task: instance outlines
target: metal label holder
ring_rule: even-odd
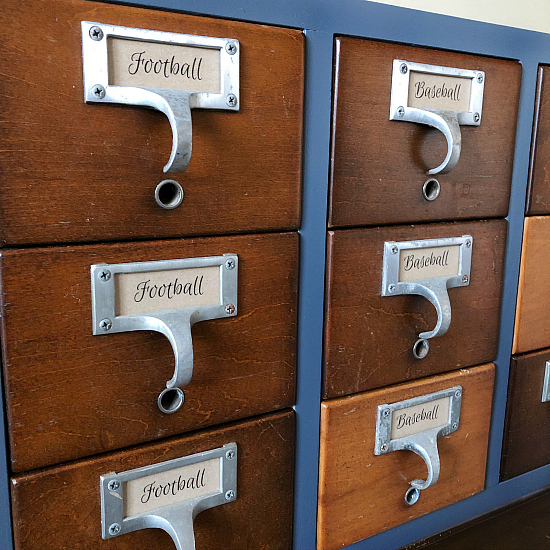
[[[452,170],[459,160],[461,148],[461,138],[460,125],[479,126],[481,121],[485,76],[484,72],[416,63],[403,60],[393,60],[390,114],[390,120],[413,122],[428,125],[441,131],[446,138],[448,148],[445,160],[436,168],[429,170],[427,174],[447,173]],[[467,79],[471,79],[471,90],[469,111],[459,111],[428,109],[420,109],[409,106],[409,85],[411,72],[423,73]]]
[[[545,372],[543,384],[542,398],[542,402],[550,402],[550,361],[546,361],[545,366]]]
[[[151,330],[164,334],[169,340],[173,348],[175,359],[175,368],[173,377],[166,383],[166,389],[160,394],[158,402],[160,409],[166,413],[172,413],[179,409],[183,403],[184,396],[179,388],[186,385],[191,381],[193,372],[193,351],[191,329],[192,325],[200,321],[237,316],[238,255],[225,254],[221,256],[115,264],[96,264],[91,266],[91,283],[93,330],[93,335],[103,335],[130,331]],[[208,267],[220,267],[220,295],[218,304],[197,306],[156,311],[141,314],[117,315],[115,306],[116,302],[116,294],[115,279],[117,274],[154,272]]]
[[[409,506],[418,501],[421,491],[435,484],[439,478],[440,470],[440,462],[437,444],[437,439],[455,432],[459,425],[462,391],[462,386],[456,386],[445,390],[395,403],[379,405],[377,411],[377,419],[374,455],[380,455],[401,450],[410,450],[423,458],[428,470],[428,475],[426,481],[417,479],[410,482],[410,487],[405,496],[405,501]],[[447,421],[444,425],[433,428],[404,437],[396,439],[391,439],[392,423],[393,415],[400,410],[429,403],[446,397],[450,398],[449,413]]]
[[[231,443],[216,449],[120,473],[110,473],[100,477],[102,532],[102,539],[109,539],[138,530],[149,528],[158,528],[167,532],[173,540],[177,550],[195,550],[193,523],[195,518],[201,511],[233,501],[237,498],[237,443]],[[124,484],[136,479],[161,473],[184,466],[196,464],[215,458],[220,458],[220,469],[221,491],[185,500],[129,517],[124,518]]]
[[[391,296],[409,294],[422,296],[430,301],[436,310],[438,318],[436,326],[433,330],[425,332],[419,334],[419,339],[413,348],[413,352],[418,359],[424,357],[429,349],[428,339],[441,336],[448,330],[451,322],[451,306],[447,290],[448,288],[468,286],[470,282],[471,259],[473,244],[473,238],[469,235],[464,235],[460,237],[398,242],[390,241],[384,242],[384,247],[381,296]],[[458,272],[456,275],[404,282],[399,280],[399,265],[402,250],[409,250],[427,248],[449,247],[460,245],[459,264]],[[421,354],[415,351],[419,346],[421,342],[425,353]]]
[[[173,141],[170,157],[164,168],[164,172],[181,172],[187,169],[191,158],[192,148],[192,131],[191,108],[239,111],[239,58],[240,46],[238,41],[234,39],[197,36],[110,25],[85,21],[81,23],[82,34],[84,90],[86,103],[114,103],[153,108],[162,112],[167,116],[172,129]],[[137,40],[147,42],[200,47],[220,50],[220,93],[212,93],[169,89],[110,85],[109,74],[108,37]]]

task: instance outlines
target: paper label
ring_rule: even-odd
[[[124,315],[149,313],[181,308],[221,304],[221,266],[211,266],[209,267],[176,269],[161,271],[153,271],[115,274],[115,292],[116,300],[115,311],[117,316]]]
[[[444,398],[402,409],[392,411],[391,440],[405,437],[434,428],[446,425],[449,421],[449,412],[451,397]]]
[[[411,71],[409,81],[408,106],[421,109],[443,110],[459,112],[468,112],[470,109],[470,101],[472,80],[469,78],[465,78]]]
[[[116,86],[142,87],[166,89],[176,89],[190,91],[216,93],[221,93],[220,68],[220,49],[165,43],[161,43],[108,37],[109,84]]]
[[[460,245],[411,249],[401,249],[399,263],[399,282],[406,282],[459,275],[460,253]]]
[[[221,493],[222,486],[221,458],[216,458],[185,466],[125,482],[123,488],[124,510],[124,517],[128,517],[185,501],[194,498],[210,494]]]

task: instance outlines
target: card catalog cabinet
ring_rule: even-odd
[[[2,119],[0,123],[0,169],[2,173],[0,215],[0,245],[14,245],[158,238],[295,229],[299,228],[304,71],[304,41],[302,32],[298,30],[78,0],[27,1],[4,0],[0,14],[2,74]],[[201,38],[230,39],[226,55],[238,78],[238,87],[221,99],[220,109],[191,108],[186,130],[192,131],[192,156],[187,170],[165,175],[162,171],[172,152],[173,134],[167,116],[157,110],[112,103],[85,103],[85,93],[96,93],[99,102],[106,87],[84,89],[83,62],[83,43],[93,44],[95,40],[112,40],[100,29],[80,27],[86,21],[123,28],[191,35]],[[125,84],[117,90],[131,104],[136,89]],[[142,71],[165,72],[171,64],[148,66],[142,58]],[[176,181],[159,190],[162,207],[155,200],[156,186],[168,178]],[[95,54],[91,56],[92,69],[107,71],[96,66],[104,58]],[[184,201],[176,208],[170,208],[182,195]],[[109,67],[109,87],[114,78]],[[166,110],[166,101],[156,98]],[[138,64],[139,54],[131,63]],[[164,61],[173,60],[168,53]]]
[[[327,284],[325,333],[324,398],[333,398],[453,370],[494,360],[497,351],[506,231],[506,220],[484,221],[330,231],[328,238]],[[420,332],[432,329],[438,319],[435,308],[423,295],[382,295],[385,243],[469,236],[471,256],[471,269],[465,286],[447,289],[450,306],[450,325],[445,335],[429,339],[429,353],[420,360],[412,354]]]
[[[3,365],[12,466],[13,471],[20,472],[153,440],[291,406],[295,398],[295,362],[298,250],[298,234],[285,233],[147,242],[4,250],[1,256]],[[93,335],[90,265],[215,256],[233,252],[238,258],[238,299],[235,316],[195,323],[191,331],[194,361],[192,380],[183,389],[185,401],[175,414],[163,414],[157,404],[157,398],[174,372],[174,353],[166,336],[150,330]]]
[[[321,406],[321,432],[317,546],[318,550],[333,550],[358,541],[468,497],[483,490],[485,481],[485,469],[493,389],[494,365],[488,364],[482,366],[356,395],[323,402]],[[426,478],[426,466],[421,458],[409,450],[402,450],[375,455],[377,407],[449,389],[458,387],[461,394],[460,416],[452,434],[436,439],[440,463],[440,474],[437,483],[423,490],[415,504],[407,505],[404,496],[411,481]]]
[[[230,443],[236,443],[236,499],[198,513],[194,523],[194,531],[197,548],[203,550],[241,550],[246,549],[287,550],[291,547],[294,450],[294,412],[278,413],[224,427],[202,431],[189,435],[37,471],[12,478],[12,501],[16,550],[58,550],[63,547],[78,550],[174,550],[174,544],[168,534],[160,529],[146,529],[122,534],[106,540],[102,539],[100,488],[100,477],[110,473],[130,470],[218,448]]]
[[[377,225],[458,219],[504,217],[508,211],[522,65],[512,61],[354,38],[338,37],[335,43],[335,54],[329,227]],[[473,71],[483,89],[482,111],[470,113],[468,125],[461,124],[454,143],[461,142],[460,155],[456,166],[449,172],[431,176],[427,173],[442,162],[448,149],[445,137],[441,132],[427,125],[400,121],[399,116],[407,116],[407,105],[399,104],[395,120],[390,120],[390,102],[392,98],[392,70],[405,76],[412,73],[411,63]],[[400,59],[401,71],[392,64]],[[466,93],[465,84],[461,92]]]

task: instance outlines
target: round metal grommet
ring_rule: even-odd
[[[423,195],[426,201],[433,201],[438,198],[439,194],[440,194],[441,188],[440,184],[437,179],[433,178],[428,178],[423,185],[422,190]]]
[[[416,359],[421,359],[425,358],[429,351],[430,346],[428,340],[424,339],[420,339],[415,342],[412,350],[413,354]]]
[[[417,502],[420,496],[420,490],[414,487],[410,487],[407,491],[404,498],[405,498],[405,503],[410,506],[411,506]]]
[[[165,209],[173,209],[178,207],[182,203],[184,196],[184,192],[182,186],[174,180],[168,179],[160,182],[155,189],[155,199],[158,205]]]
[[[158,400],[158,404],[159,408],[162,412],[166,414],[170,414],[174,413],[181,408],[184,402],[185,398],[183,391],[179,388],[165,388],[159,395]]]

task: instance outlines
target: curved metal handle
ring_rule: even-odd
[[[165,509],[162,516],[154,516],[154,526],[163,530],[169,534],[175,545],[176,550],[195,550],[195,541],[193,525],[195,515],[189,507],[178,507],[173,510]]]
[[[416,109],[409,109],[406,115],[406,120],[431,126],[441,131],[444,135],[447,141],[447,153],[443,162],[437,167],[428,171],[428,174],[433,175],[441,173],[448,173],[453,169],[459,160],[461,149],[461,135],[460,126],[456,114],[451,112],[445,113]]]
[[[431,282],[430,286],[417,285],[414,292],[429,300],[435,308],[437,313],[437,323],[433,330],[418,334],[420,339],[429,339],[435,337],[441,336],[447,332],[451,322],[451,305],[447,290],[447,281],[442,280]]]
[[[426,433],[415,435],[415,441],[405,447],[422,457],[428,469],[428,475],[426,480],[416,479],[410,482],[411,486],[419,490],[423,490],[435,484],[438,480],[440,472],[440,462],[437,444],[437,433]]]

